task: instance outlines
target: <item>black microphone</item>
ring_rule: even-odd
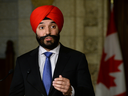
[[[5,80],[9,75],[13,73],[13,69],[12,68],[4,78],[0,80],[1,81]]]
[[[29,84],[35,89],[37,90],[35,91],[37,91],[43,96],[44,96],[43,93],[30,83],[27,78],[28,78],[29,73],[30,75],[31,70],[29,69],[28,68],[27,75],[26,79]]]

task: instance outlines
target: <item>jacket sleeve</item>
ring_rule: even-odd
[[[77,84],[76,85],[78,86],[74,87],[75,89],[75,96],[95,96],[94,91],[92,84],[91,77],[89,72],[88,65],[85,55],[83,53],[83,55],[80,60],[77,68],[77,74],[76,72],[77,77],[76,75],[77,80]]]
[[[11,85],[10,90],[9,96],[24,96],[25,95],[24,82],[23,77],[21,73],[20,64],[18,60],[17,58],[15,70],[12,81]]]

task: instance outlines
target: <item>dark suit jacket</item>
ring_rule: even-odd
[[[74,87],[75,91],[75,96],[95,96],[94,93],[94,91],[92,85],[90,74],[88,69],[88,65],[84,54],[80,52],[70,49],[61,45],[59,54],[58,59],[54,73],[53,80],[61,75],[66,78],[70,79],[70,82],[73,87]],[[10,89],[10,93],[9,96],[47,96],[45,90],[44,86],[41,79],[39,70],[38,61],[38,48],[35,49],[17,58],[16,66],[12,82]],[[49,96],[63,96],[63,94],[55,89],[54,88],[51,84],[51,86],[49,94]],[[42,94],[44,95],[41,95]]]

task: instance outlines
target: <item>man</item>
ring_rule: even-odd
[[[64,20],[63,15],[60,10],[56,7],[52,5],[44,5],[46,6],[41,6],[35,9],[32,13],[30,17],[30,22],[33,30],[36,34],[36,38],[39,44],[39,47],[17,58],[16,66],[15,71],[12,82],[9,96],[61,96],[95,96],[94,91],[92,85],[90,74],[88,69],[88,65],[84,54],[82,53],[66,47],[62,45],[59,41],[61,29],[62,29]]]

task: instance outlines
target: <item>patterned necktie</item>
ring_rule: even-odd
[[[43,71],[43,83],[45,87],[45,89],[47,93],[47,95],[48,95],[50,88],[52,80],[52,76],[51,67],[50,56],[53,54],[50,52],[46,52],[44,53],[46,57],[46,59]]]

